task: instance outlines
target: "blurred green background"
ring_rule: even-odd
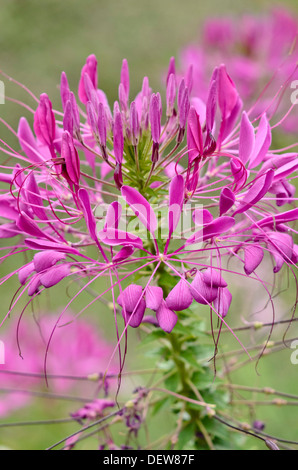
[[[0,0],[0,69],[26,85],[37,95],[43,92],[48,93],[56,107],[60,110],[60,99],[58,86],[62,69],[67,73],[71,88],[76,91],[81,68],[87,55],[95,53],[99,61],[99,87],[105,91],[111,104],[117,97],[121,64],[124,57],[129,60],[132,96],[139,92],[144,74],[148,76],[154,89],[160,89],[162,76],[172,55],[177,56],[181,47],[198,39],[201,25],[206,17],[244,13],[258,14],[272,8],[272,1],[251,0],[248,4],[235,1],[210,0],[206,3],[195,0],[152,0],[148,2],[137,0],[88,0],[83,2],[78,0]],[[290,364],[290,352],[286,351],[274,357],[266,359],[261,363],[258,376],[252,365],[238,373],[237,381],[248,385],[269,386],[297,394],[298,367]],[[73,430],[73,425],[62,428],[50,428],[0,430],[0,445],[21,449],[44,448]],[[257,418],[270,422],[268,431],[285,437],[298,439],[296,408],[284,408],[262,407]],[[51,417],[51,411],[47,405],[38,405],[32,411],[23,410],[12,417],[10,421]],[[0,108],[0,113],[15,129],[23,110],[10,103]],[[11,290],[1,291],[1,304],[6,306],[16,285],[9,283]],[[27,99],[23,92],[12,85],[7,85],[7,95]],[[52,308],[60,307],[59,295],[52,295]],[[283,1],[282,5],[297,9],[297,1]],[[111,330],[111,323],[104,317],[101,324],[107,331]],[[226,337],[227,347],[236,348],[236,343]],[[258,442],[248,441],[247,448],[260,447]],[[67,416],[68,409],[60,408],[61,417]],[[1,137],[5,140],[7,132],[3,127]],[[159,420],[158,426],[165,426],[165,421]],[[235,316],[242,309],[233,308]],[[137,368],[138,358],[131,365]],[[144,354],[140,348],[140,360]],[[237,317],[234,324],[239,324]]]

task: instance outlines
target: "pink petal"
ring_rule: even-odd
[[[232,299],[232,295],[227,288],[219,288],[217,297],[214,301],[214,307],[217,312],[221,317],[221,318],[225,318],[229,310]]]
[[[227,283],[226,282],[222,277],[219,269],[217,269],[209,267],[208,269],[203,272],[203,279],[204,281],[208,286],[217,288],[220,287],[227,287]]]
[[[87,227],[91,237],[95,242],[97,240],[96,229],[96,221],[94,215],[92,211],[88,192],[85,188],[81,188],[78,193],[79,198],[82,205],[82,207]]]
[[[192,216],[193,220],[195,224],[200,226],[210,224],[213,220],[213,215],[206,209],[197,209],[193,211]]]
[[[162,302],[159,308],[156,313],[157,320],[160,327],[164,331],[167,333],[170,333],[176,325],[178,318],[175,312],[168,308],[164,300]]]
[[[146,304],[144,299],[141,299],[138,306],[134,312],[130,312],[126,311],[126,315],[124,310],[122,311],[122,315],[124,319],[126,324],[128,323],[130,327],[136,328],[141,324],[143,319],[145,310],[146,308]]]
[[[142,295],[143,290],[142,286],[134,284],[130,284],[132,285],[127,286],[119,296],[117,300],[118,304],[122,307],[124,308],[124,305],[127,311],[131,313],[134,309]]]
[[[69,253],[80,256],[80,252],[74,248],[68,245],[60,244],[42,239],[32,239],[28,238],[26,239],[25,240],[25,244],[30,248],[34,250],[45,250],[43,249],[58,251],[65,253]]]
[[[188,284],[185,280],[181,279],[177,284],[170,292],[165,301],[168,308],[172,310],[178,311],[182,311],[190,307],[193,301],[193,297],[190,290],[190,286]]]
[[[231,188],[225,187],[221,192],[219,205],[220,209],[220,216],[221,216],[227,212],[233,205],[235,201],[235,197],[234,193],[229,189]]]
[[[36,140],[32,132],[28,122],[23,116],[20,120],[18,128],[18,136],[20,145],[25,154],[31,162],[35,163],[39,163],[43,162],[39,149],[37,145]]]
[[[18,271],[18,276],[20,284],[23,285],[25,284],[29,276],[34,272],[35,268],[34,263],[32,262],[22,268]]]
[[[245,212],[247,210],[263,198],[268,191],[272,183],[274,175],[274,170],[267,170],[267,173],[261,176],[255,180],[245,196],[240,202],[240,207],[235,211],[234,215]]]
[[[134,251],[134,247],[131,245],[127,245],[120,249],[120,251],[112,258],[113,263],[118,262],[125,260],[132,255]]]
[[[192,281],[190,289],[191,293],[196,301],[201,304],[205,305],[209,304],[216,299],[216,298],[218,294],[218,289],[213,287],[208,286],[205,282],[204,279],[203,273],[200,271],[198,271],[193,281]]]
[[[163,291],[161,287],[155,286],[148,286],[146,290],[145,296],[146,306],[148,308],[155,311],[159,308],[163,299]]]
[[[62,280],[69,275],[70,271],[70,266],[65,264],[60,264],[62,265],[55,266],[49,269],[45,273],[40,275],[40,282],[44,287],[49,288],[57,284]]]
[[[249,169],[254,168],[260,164],[263,160],[267,153],[270,147],[272,139],[270,125],[267,118],[266,114],[263,114],[259,124],[258,129],[256,136],[255,144],[254,149],[250,158]]]
[[[169,238],[175,230],[177,226],[180,219],[181,213],[184,197],[184,179],[182,175],[177,175],[172,179],[169,190],[169,213],[168,217],[169,229]]]
[[[131,245],[139,249],[143,249],[143,243],[141,239],[133,234],[120,230],[116,230],[114,228],[110,229],[101,230],[98,235],[101,241],[106,244],[110,246],[127,245]]]
[[[227,73],[225,65],[220,65],[218,72],[218,101],[222,116],[226,118],[230,115],[236,104],[238,99],[238,94],[235,85],[230,77]]]
[[[186,240],[185,245],[187,246],[192,244],[201,242],[217,236],[227,231],[235,225],[235,220],[230,217],[222,216],[224,217],[220,217],[204,227],[203,229],[197,232],[188,239]]]
[[[289,263],[291,261],[293,254],[294,245],[292,237],[288,234],[284,233],[271,232],[267,232],[266,235],[268,238],[267,243],[273,256],[275,260],[276,264],[273,271],[275,273],[279,272],[285,262]]]
[[[152,233],[156,230],[157,226],[157,220],[154,212],[152,208],[146,199],[135,189],[131,187],[127,186],[123,186],[121,189],[122,196],[123,196],[138,218],[146,228],[146,229]]]
[[[52,251],[53,250],[47,250],[38,253],[34,255],[33,261],[36,272],[41,272],[53,266],[59,261],[64,260],[66,257],[65,253]]]
[[[97,89],[97,61],[96,57],[93,54],[88,57],[87,58],[86,63],[83,67],[81,73],[81,78],[80,80],[78,94],[80,99],[82,103],[86,104],[88,100],[86,93],[84,77],[87,73],[95,89]]]
[[[256,245],[245,245],[244,248],[244,270],[247,275],[250,275],[259,266],[263,259],[264,255],[263,249],[260,246]]]
[[[46,214],[46,212],[43,205],[43,201],[40,195],[40,192],[34,176],[33,172],[31,172],[28,177],[26,181],[26,195],[28,202],[31,206],[33,213],[41,220],[42,220],[46,221],[48,218]]]
[[[243,112],[240,129],[239,146],[239,157],[245,165],[249,159],[251,154],[254,147],[255,139],[254,128],[251,123],[248,117],[246,112]]]
[[[196,111],[194,107],[191,107],[189,113],[188,119],[187,138],[188,153],[190,162],[192,162],[196,158],[203,155],[203,136],[200,122],[200,118]]]

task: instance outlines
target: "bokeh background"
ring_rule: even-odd
[[[179,50],[186,44],[197,41],[204,21],[208,16],[235,15],[246,13],[260,15],[272,9],[272,1],[252,0],[248,3],[232,1],[209,0],[203,3],[196,0],[152,0],[148,2],[137,0],[41,0],[0,0],[0,69],[26,85],[37,95],[43,92],[48,93],[56,108],[60,109],[59,83],[61,71],[66,71],[72,89],[76,90],[82,65],[89,54],[95,53],[99,61],[99,87],[105,91],[111,104],[117,98],[120,70],[123,57],[127,58],[130,65],[131,97],[139,91],[144,74],[148,76],[152,87],[156,90],[161,89],[162,77],[171,56],[178,56]],[[286,350],[279,355],[262,360],[257,373],[253,364],[238,372],[235,381],[248,385],[266,386],[284,390],[290,393],[297,393],[298,366],[290,365],[290,351]],[[70,424],[62,428],[55,426],[51,427],[0,429],[0,446],[21,449],[42,449],[74,430]],[[297,413],[296,408],[259,407],[258,418],[268,423],[268,432],[298,440]],[[12,422],[54,417],[66,417],[70,407],[60,405],[59,413],[52,411],[48,403],[38,402],[35,406],[17,412],[8,419]],[[111,342],[115,340],[111,315],[106,315],[105,308],[101,307],[88,314]],[[20,108],[10,102],[0,108],[0,115],[16,129],[21,112]],[[131,334],[133,355],[128,355],[128,362],[134,370],[143,363],[144,348],[135,349],[139,337]],[[244,293],[248,303],[245,307],[235,300],[233,311],[235,325],[239,325],[238,320],[256,294],[251,289]],[[11,297],[15,290],[13,280],[0,294],[3,315]],[[63,293],[57,288],[50,297],[50,309],[54,311],[63,305]],[[8,83],[6,94],[26,101],[26,95],[18,88]],[[163,410],[153,427],[166,430],[167,410]],[[282,1],[283,6],[298,12],[297,1]],[[1,139],[11,141],[12,136],[1,126]],[[226,348],[237,349],[237,345],[225,335]],[[281,298],[281,308],[289,307],[288,294]],[[259,448],[258,442],[247,440],[246,448]],[[5,272],[1,265],[1,276]],[[239,284],[239,293],[243,287]]]

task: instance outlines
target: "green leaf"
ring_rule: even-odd
[[[195,427],[194,423],[189,423],[183,428],[179,434],[178,443],[177,445],[179,450],[180,450],[184,449],[187,444],[191,444],[189,443],[194,439],[195,431]]]
[[[173,397],[167,396],[167,397],[160,399],[152,408],[152,414],[153,416],[157,414],[158,412],[162,411],[165,407],[169,408],[173,399]]]

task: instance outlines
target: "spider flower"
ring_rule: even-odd
[[[9,164],[2,164],[0,199],[1,219],[0,236],[8,241],[3,250],[2,261],[18,256],[19,266],[1,279],[1,284],[18,274],[19,288],[2,323],[28,293],[26,307],[46,289],[50,289],[59,284],[78,283],[77,292],[65,307],[53,328],[54,332],[66,311],[83,292],[91,290],[96,280],[103,278],[109,282],[80,312],[102,299],[111,304],[118,333],[118,321],[124,319],[124,329],[119,342],[129,326],[136,328],[148,323],[169,333],[175,328],[181,314],[192,315],[198,308],[207,309],[229,328],[229,311],[233,296],[233,276],[242,276],[262,285],[269,299],[274,302],[266,280],[259,275],[258,266],[271,262],[274,277],[287,266],[294,276],[298,253],[294,238],[297,216],[294,180],[298,166],[297,154],[292,148],[280,149],[273,146],[272,134],[277,126],[265,111],[253,117],[226,66],[221,63],[213,70],[205,97],[196,95],[195,70],[190,69],[182,79],[176,74],[174,59],[170,60],[166,93],[166,117],[162,120],[162,96],[150,89],[148,77],[144,78],[141,91],[129,102],[129,66],[124,60],[120,76],[119,99],[111,109],[104,91],[98,88],[96,57],[91,55],[83,67],[79,85],[80,107],[64,72],[61,78],[62,113],[52,109],[49,98],[42,94],[33,117],[35,135],[26,119],[21,118],[17,135],[21,152],[2,144],[1,151],[10,157]],[[236,262],[232,269],[228,263],[231,258]]]

